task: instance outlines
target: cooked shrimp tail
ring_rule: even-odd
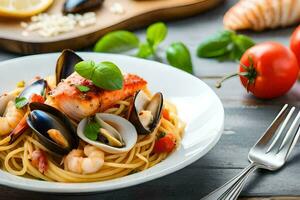
[[[25,114],[21,120],[18,124],[12,131],[10,134],[10,143],[12,143],[21,135],[26,131],[29,127],[26,120],[28,115],[29,114]]]
[[[25,115],[25,111],[22,109],[17,109],[14,102],[13,101],[9,101],[7,105],[4,113],[2,117],[0,117],[0,136],[7,135],[17,126],[24,116]]]

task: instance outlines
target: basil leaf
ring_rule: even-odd
[[[231,31],[224,31],[218,33],[214,36],[210,38],[206,41],[202,43],[198,46],[197,53],[197,54],[199,57],[210,58],[220,56],[225,54],[229,51],[228,46],[228,45],[232,43],[232,35],[235,34]]]
[[[237,35],[233,37],[233,42],[237,52],[235,58],[239,60],[245,51],[251,47],[255,45],[255,42],[250,38],[244,35],[240,35],[242,34],[238,35]]]
[[[120,70],[114,63],[108,62],[100,62],[102,63],[97,64],[94,74],[91,80],[92,80],[95,85],[104,89],[109,90],[115,90],[122,89],[123,85],[123,76]]]
[[[151,25],[147,28],[147,40],[149,43],[149,45],[153,46],[154,49],[156,49],[159,44],[164,40],[167,34],[167,28],[165,24],[161,22],[158,22]]]
[[[15,100],[15,105],[17,109],[21,109],[22,108],[28,104],[28,101],[26,97],[17,97]]]
[[[89,120],[87,124],[84,129],[84,135],[89,139],[95,141],[97,140],[99,132],[100,127],[101,128],[100,124],[99,124],[94,120]]]
[[[193,73],[193,68],[190,53],[188,49],[183,43],[179,42],[171,44],[167,49],[167,53],[166,51],[168,63],[175,67],[185,71],[189,73]]]
[[[197,52],[198,57],[211,58],[215,58],[219,60],[220,61],[230,60],[234,61],[239,60],[246,50],[251,47],[255,44],[253,40],[250,38],[244,35],[240,34],[236,34],[235,32],[231,31],[224,31],[217,34],[206,41],[199,45]]]
[[[87,79],[92,80],[93,84],[101,88],[108,90],[117,90],[122,88],[123,86],[123,76],[119,68],[114,64],[110,62],[103,62],[96,64],[94,62],[88,61],[83,61],[75,65],[75,70],[78,74]]]
[[[89,87],[82,85],[76,85],[76,88],[81,92],[87,92],[91,89]]]
[[[210,58],[220,56],[225,54],[229,51],[228,46],[230,43],[230,41],[222,40],[218,41],[211,41],[205,42],[200,45],[199,46],[197,50],[197,54],[199,57]]]
[[[95,68],[95,64],[94,61],[89,61],[89,60],[87,61],[82,61],[76,64],[74,69],[75,69],[76,72],[83,77],[89,79],[90,81],[93,76]]]
[[[153,51],[151,46],[147,43],[143,43],[139,46],[139,50],[136,55],[136,56],[142,58],[147,58],[151,56],[152,54],[153,56]]]
[[[102,37],[96,44],[94,48],[94,51],[98,52],[102,52],[117,53],[130,50],[138,47],[139,43],[139,39],[138,38],[134,33],[128,31],[122,30],[118,30],[120,31],[115,31],[107,34]]]

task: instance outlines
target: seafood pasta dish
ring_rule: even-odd
[[[185,124],[178,118],[176,106],[166,100],[160,91],[149,91],[147,87],[147,81],[138,75],[122,72],[114,63],[107,61],[98,63],[88,60],[84,60],[70,50],[64,50],[57,61],[55,74],[47,77],[32,77],[32,81],[26,82],[20,80],[13,91],[8,91],[0,96],[0,168],[14,175],[46,181],[78,183],[110,180],[146,170],[162,161],[179,148],[183,135]]]

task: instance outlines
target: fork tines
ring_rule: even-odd
[[[288,104],[285,104],[275,119],[265,133],[260,139],[257,144],[259,145],[263,145],[267,146],[266,143],[270,142],[272,137],[274,137],[273,141],[272,142],[266,150],[266,153],[274,152],[273,153],[285,152],[287,154],[286,158],[290,152],[289,152],[295,144],[298,138],[294,138],[299,136],[299,127],[300,111],[298,111],[297,116],[293,117],[293,114],[296,108],[294,107],[288,108]],[[291,118],[294,118],[294,121],[290,124],[289,122]]]

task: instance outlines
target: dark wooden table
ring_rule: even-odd
[[[226,10],[236,1],[230,0],[218,8],[203,14],[183,20],[168,23],[169,29],[169,36],[162,46],[165,47],[172,42],[177,41],[182,41],[188,45],[193,55],[193,59],[195,70],[195,74],[213,88],[221,99],[225,108],[225,130],[221,139],[214,149],[201,159],[186,168],[168,176],[140,185],[112,192],[98,194],[80,195],[58,195],[38,193],[18,190],[5,187],[0,187],[0,199],[28,199],[32,200],[39,199],[47,200],[54,199],[77,200],[114,199],[179,199],[199,199],[206,194],[220,186],[235,175],[248,164],[247,157],[248,152],[251,147],[271,122],[284,103],[288,103],[294,105],[299,105],[300,95],[300,84],[297,83],[289,93],[283,97],[276,99],[267,101],[259,100],[246,93],[240,84],[238,79],[233,79],[224,84],[223,88],[219,90],[215,89],[214,85],[217,79],[227,73],[234,72],[238,65],[234,63],[219,63],[211,60],[199,59],[194,55],[198,44],[208,36],[222,29],[222,17]],[[264,171],[258,171],[251,179],[242,193],[243,200],[249,199],[272,200],[291,200],[300,199],[300,147],[298,143],[287,166],[278,172],[272,173]],[[294,27],[290,28],[259,33],[247,33],[258,42],[262,41],[273,40],[281,42],[288,46],[289,41],[289,37]],[[0,60],[4,60],[17,57],[19,56],[0,51]],[[137,33],[143,37],[145,34],[144,30],[138,30]]]

